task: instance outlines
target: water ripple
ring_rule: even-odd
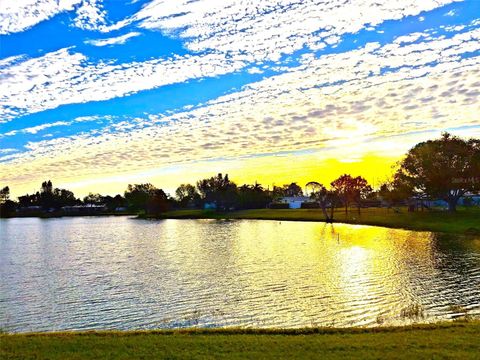
[[[11,332],[101,329],[149,329],[158,328],[239,326],[250,327],[361,326],[390,325],[480,315],[480,239],[466,240],[426,233],[362,226],[293,222],[261,221],[170,220],[145,222],[122,217],[35,219],[0,219],[0,328]]]

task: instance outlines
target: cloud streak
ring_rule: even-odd
[[[86,44],[90,44],[91,45],[100,47],[114,45],[121,45],[125,43],[130,39],[137,36],[142,35],[138,32],[131,32],[117,37],[116,37],[104,39],[99,39],[89,40],[85,41]]]

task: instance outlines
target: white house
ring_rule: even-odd
[[[294,196],[292,197],[284,197],[280,198],[275,202],[280,203],[285,203],[289,205],[289,208],[293,209],[297,209],[301,208],[302,203],[311,201],[309,197],[303,196]]]

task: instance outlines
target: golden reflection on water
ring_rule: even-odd
[[[0,239],[0,273],[6,279],[0,285],[3,300],[0,304],[0,324],[10,329],[49,330],[55,323],[55,329],[116,328],[146,328],[200,326],[258,326],[275,327],[380,325],[451,318],[451,304],[464,306],[473,314],[480,314],[480,239],[464,240],[434,234],[356,225],[314,223],[310,222],[193,220],[142,221],[123,218],[75,218],[40,222],[23,220],[24,227],[15,226],[15,222],[4,222],[9,237]],[[416,303],[425,308],[427,319],[409,319],[401,316],[402,310]],[[1,317],[8,313],[8,321]]]

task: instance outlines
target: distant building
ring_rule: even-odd
[[[215,202],[206,202],[204,205],[204,209],[207,210],[216,210],[217,208],[217,206]]]
[[[411,199],[415,206],[416,207],[421,207],[423,206],[429,208],[438,207],[446,209],[448,208],[448,204],[445,200],[439,199],[424,199],[415,197]],[[460,197],[457,203],[458,206],[480,206],[480,195],[468,193],[461,197]]]
[[[26,214],[31,214],[38,213],[42,211],[42,207],[40,206],[29,206],[27,207],[21,207],[16,210],[17,213],[25,215]]]
[[[100,213],[107,210],[107,207],[103,204],[98,205],[94,204],[85,204],[87,205],[83,205],[65,206],[60,209],[66,214],[93,214]]]
[[[297,209],[301,208],[303,202],[311,202],[311,198],[304,196],[294,196],[292,197],[284,197],[280,198],[275,201],[277,203],[284,204],[288,204],[289,209]]]

